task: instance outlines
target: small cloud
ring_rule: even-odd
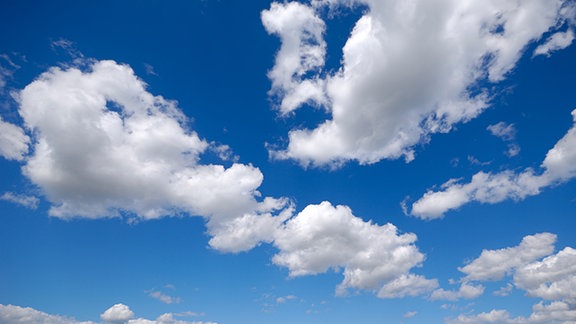
[[[145,70],[148,75],[158,76],[158,75],[155,71],[153,66],[149,64],[145,63],[144,64]]]
[[[484,161],[484,162],[479,160],[473,156],[469,155],[467,158],[470,164],[474,165],[483,166],[489,165],[493,162],[489,161]]]
[[[80,59],[84,58],[84,56],[76,47],[75,43],[67,39],[62,38],[55,41],[52,41],[51,46],[52,50],[56,51],[61,50],[65,52],[67,54],[74,59]]]
[[[10,192],[5,192],[1,197],[0,195],[0,200],[3,200],[11,202],[22,206],[31,209],[37,209],[38,203],[39,203],[39,199],[37,197],[17,194]]]
[[[279,297],[276,299],[276,303],[281,304],[286,303],[288,301],[297,299],[297,297],[293,295],[287,295],[289,296]]]
[[[516,135],[516,130],[514,126],[514,124],[508,124],[504,122],[499,122],[499,123],[491,125],[488,126],[487,129],[491,134],[505,141],[509,142],[514,140]]]
[[[493,295],[498,296],[504,297],[509,295],[513,288],[513,285],[510,283],[509,282],[506,286],[502,287],[498,290],[493,292]]]
[[[402,316],[405,318],[410,318],[414,317],[417,313],[416,311],[411,311],[406,313]]]
[[[166,304],[180,303],[181,299],[178,297],[174,297],[163,293],[159,291],[155,291],[153,290],[148,292],[148,296],[149,296],[158,300]]]

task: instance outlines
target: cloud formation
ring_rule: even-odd
[[[213,237],[212,246],[220,250],[234,252],[249,249],[260,242],[269,240],[271,228],[279,224],[272,212],[283,209],[288,200],[266,197],[260,201],[258,189],[264,178],[259,169],[251,165],[235,163],[230,166],[200,163],[202,155],[211,145],[188,128],[188,123],[175,102],[150,94],[129,66],[110,61],[90,61],[86,72],[74,67],[66,69],[51,68],[19,93],[20,113],[28,130],[35,135],[33,140],[34,154],[26,159],[23,172],[30,180],[41,188],[52,204],[50,215],[61,218],[83,217],[90,218],[112,217],[124,215],[138,219],[151,219],[185,213],[202,216],[208,220],[208,231]],[[249,232],[242,226],[246,223],[252,225]]]
[[[343,294],[350,289],[374,291],[381,298],[425,295],[437,287],[437,281],[409,272],[423,263],[424,255],[415,247],[416,235],[410,233],[400,234],[393,224],[377,225],[353,215],[347,206],[334,206],[328,202],[308,206],[295,216],[295,206],[289,199],[265,197],[257,190],[264,178],[260,170],[251,165],[233,163],[229,166],[202,163],[202,154],[210,149],[217,153],[231,150],[228,146],[211,144],[189,129],[187,121],[175,102],[150,94],[129,66],[110,61],[88,61],[89,65],[84,71],[76,67],[51,69],[19,92],[20,113],[28,130],[33,136],[33,153],[24,160],[23,173],[42,190],[52,204],[49,214],[66,219],[76,217],[95,219],[105,217],[127,217],[138,221],[186,213],[206,218],[211,247],[224,252],[246,251],[263,242],[272,244],[279,249],[272,262],[288,269],[291,277],[343,270],[344,279],[336,293]],[[150,291],[149,296],[171,304],[179,300],[158,291]],[[303,10],[308,7],[293,5],[290,10]]]
[[[506,170],[495,174],[491,173],[480,172],[474,175],[469,183],[461,183],[453,179],[442,185],[439,191],[430,190],[412,205],[411,214],[422,219],[433,219],[442,218],[447,211],[456,209],[472,201],[494,204],[508,199],[521,200],[527,197],[539,194],[543,188],[570,180],[576,176],[576,125],[574,125],[547,153],[541,167],[544,171],[537,175],[533,169],[528,168],[521,172]],[[576,123],[576,110],[572,110],[572,116]]]
[[[364,164],[403,157],[408,161],[414,159],[414,145],[428,141],[431,134],[451,131],[454,124],[468,121],[482,112],[491,103],[488,88],[482,88],[479,83],[495,84],[505,79],[508,73],[513,69],[528,45],[540,41],[547,32],[553,34],[540,51],[545,53],[565,47],[568,42],[556,31],[571,28],[574,12],[572,3],[564,0],[549,0],[504,2],[496,0],[477,2],[451,0],[432,3],[424,1],[332,0],[317,0],[308,6],[294,2],[273,3],[270,10],[263,11],[262,20],[269,33],[279,36],[282,44],[274,65],[269,75],[273,85],[273,94],[280,97],[281,112],[293,111],[309,101],[323,105],[332,117],[312,129],[294,129],[289,132],[288,148],[272,151],[272,156],[281,159],[294,159],[304,166],[339,165],[352,159]],[[332,74],[322,70],[324,62],[323,23],[313,11],[322,12],[324,6],[339,7],[353,7],[357,4],[369,7],[356,23],[344,47],[341,68]],[[301,19],[288,19],[296,10],[301,13]],[[324,88],[324,96],[318,92]]]
[[[533,306],[533,310],[529,317],[512,317],[508,311],[495,309],[489,312],[485,312],[474,315],[461,315],[454,319],[447,320],[448,323],[572,323],[576,321],[576,250],[570,247],[566,247],[553,255],[556,235],[549,233],[541,233],[524,237],[518,246],[494,250],[483,250],[480,256],[459,270],[466,274],[462,281],[487,281],[502,280],[505,276],[512,277],[514,285],[517,289],[524,290],[528,296],[549,301],[547,304],[541,301]],[[497,293],[507,290],[506,294],[513,288],[509,283],[506,289],[500,289]]]
[[[391,224],[381,225],[373,224],[353,215],[351,209],[345,206],[334,206],[327,201],[317,205],[309,205],[297,215],[288,221],[283,229],[279,231],[274,243],[280,251],[273,258],[274,263],[288,268],[291,277],[322,273],[332,270],[343,270],[344,279],[337,289],[337,293],[344,294],[349,289],[357,289],[375,291],[379,297],[386,298],[421,295],[437,287],[437,281],[428,279],[409,273],[411,269],[420,265],[424,260],[424,255],[415,247],[416,235],[409,233],[399,235],[395,226]]]

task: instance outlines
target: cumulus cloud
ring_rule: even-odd
[[[134,318],[134,314],[127,305],[121,304],[115,304],[101,314],[100,316],[102,320],[108,323],[123,323],[129,320]]]
[[[2,117],[0,117],[0,156],[6,159],[11,160],[22,161],[27,153],[29,148],[30,138],[25,134],[24,130],[17,126],[13,124],[3,121]]]
[[[92,322],[84,322],[78,321],[72,318],[58,315],[53,315],[42,312],[29,307],[23,307],[11,305],[0,305],[0,322],[7,324],[23,324],[27,323],[48,324],[95,324]]]
[[[544,171],[539,174],[529,168],[521,172],[507,170],[497,173],[488,173],[480,172],[474,175],[469,183],[461,183],[456,180],[450,180],[440,187],[440,191],[429,190],[420,199],[413,203],[410,214],[423,219],[432,219],[441,218],[447,211],[456,209],[472,201],[494,204],[508,199],[521,200],[527,197],[539,194],[543,188],[570,180],[576,176],[576,124],[547,152],[541,167]],[[572,116],[576,123],[576,110],[572,110]]]
[[[282,44],[270,75],[274,89],[306,89],[293,101],[295,90],[280,92],[282,112],[293,111],[308,99],[324,105],[331,117],[313,129],[294,129],[289,132],[288,148],[272,151],[272,156],[282,159],[293,159],[304,165],[324,165],[337,166],[349,160],[355,160],[362,164],[374,163],[384,159],[404,158],[409,161],[414,158],[413,146],[427,141],[432,133],[449,132],[454,124],[468,121],[482,112],[491,103],[488,88],[478,89],[479,81],[486,82],[489,86],[503,80],[514,67],[529,44],[540,41],[544,34],[561,28],[573,15],[573,11],[565,9],[570,5],[565,0],[512,1],[488,1],[476,2],[452,0],[431,3],[427,1],[331,0],[314,0],[310,6],[293,2],[272,4],[271,9],[263,12],[262,20],[268,31],[279,36]],[[351,7],[359,3],[368,7],[356,24],[344,47],[341,68],[329,74],[321,69],[324,63],[323,22],[312,11],[320,12],[325,5]],[[286,19],[296,9],[303,14],[301,19]],[[549,48],[562,42],[550,41]],[[270,27],[276,25],[283,27],[275,30]],[[323,96],[318,93],[324,88]]]
[[[278,233],[274,243],[280,251],[273,258],[274,263],[288,268],[291,277],[322,273],[332,270],[343,270],[344,279],[337,289],[337,294],[344,294],[349,289],[358,289],[376,291],[380,297],[386,298],[420,294],[434,289],[437,285],[436,280],[431,280],[408,273],[410,270],[423,262],[425,256],[415,247],[416,235],[410,233],[398,234],[397,228],[393,224],[379,225],[373,224],[353,215],[351,209],[345,206],[334,206],[327,201],[317,205],[310,205],[286,223],[285,227]]]
[[[483,250],[480,256],[465,266],[457,269],[466,274],[465,280],[480,280],[484,281],[488,280],[492,281],[497,280],[501,280],[505,275],[509,275],[512,271],[551,254],[554,250],[554,245],[556,241],[556,235],[549,233],[539,233],[541,234],[529,235],[524,237],[518,246],[494,250]]]
[[[576,249],[567,247],[557,253],[539,261],[528,264],[518,269],[514,275],[514,282],[517,287],[526,291],[530,296],[537,297],[549,300],[565,300],[576,304]]]
[[[187,121],[175,102],[150,94],[129,66],[110,61],[89,61],[89,67],[84,72],[74,66],[67,69],[53,68],[43,74],[19,93],[20,113],[28,130],[33,134],[34,154],[26,159],[23,172],[30,180],[41,188],[52,204],[50,215],[61,218],[83,217],[96,218],[124,215],[138,219],[150,219],[186,213],[205,217],[208,221],[208,231],[213,237],[213,246],[224,251],[236,252],[248,249],[262,241],[269,240],[270,231],[279,224],[272,212],[282,210],[287,200],[266,197],[260,201],[258,189],[264,178],[259,169],[251,165],[235,163],[228,167],[216,164],[201,164],[201,156],[211,145],[189,129]],[[252,226],[249,230],[241,227],[248,224]]]
[[[485,288],[481,285],[474,285],[466,283],[463,283],[457,291],[445,290],[441,288],[434,291],[430,297],[431,300],[442,300],[455,301],[461,299],[473,299],[478,297],[482,295]]]
[[[6,192],[0,196],[0,200],[4,200],[7,201],[32,209],[36,209],[40,200],[37,197],[25,195],[17,194],[10,192]]]
[[[541,302],[532,306],[532,312],[529,317],[512,317],[510,313],[506,310],[492,310],[489,312],[485,312],[474,315],[461,315],[454,319],[447,319],[446,324],[471,324],[492,323],[529,324],[571,324],[576,322],[576,307],[565,302],[557,301],[549,304],[545,304]]]
[[[88,321],[80,321],[70,317],[48,314],[29,307],[23,307],[11,305],[0,305],[0,322],[4,324],[22,324],[26,323],[49,324],[95,324],[94,322]],[[183,321],[174,317],[189,316],[188,314],[180,314],[166,313],[161,315],[154,320],[150,320],[142,318],[138,318],[134,319],[134,314],[129,307],[123,304],[116,304],[101,314],[101,318],[105,323],[146,324],[217,324],[214,322],[192,321]]]
[[[449,323],[576,323],[576,250],[568,246],[553,255],[556,236],[547,232],[534,235],[526,236],[518,246],[495,250],[484,250],[481,256],[459,270],[467,274],[463,280],[500,280],[506,275],[513,277],[514,287],[526,291],[527,296],[548,300],[549,304],[541,301],[533,306],[533,310],[529,317],[512,317],[507,310],[494,310],[474,315],[461,315],[454,319],[446,320]],[[509,283],[507,286],[494,293],[501,296],[507,295],[513,286]]]
[[[261,15],[263,24],[269,34],[277,35],[282,41],[281,49],[277,52],[274,68],[268,72],[268,76],[272,81],[272,88],[269,94],[281,98],[281,102],[279,106],[281,113],[285,114],[294,110],[304,103],[313,103],[322,104],[326,101],[323,88],[323,82],[320,78],[308,79],[303,78],[309,73],[317,71],[323,67],[326,47],[323,37],[325,29],[325,22],[319,18],[311,7],[295,2],[281,4],[274,2],[269,10],[264,10]]]

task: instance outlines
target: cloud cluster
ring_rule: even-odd
[[[214,237],[211,243],[216,249],[235,252],[252,248],[261,241],[267,241],[271,229],[280,223],[272,213],[284,209],[287,199],[261,198],[258,189],[264,177],[259,169],[251,165],[235,163],[228,167],[216,164],[201,164],[201,155],[212,145],[188,129],[186,118],[177,107],[177,103],[149,93],[130,67],[111,61],[92,61],[85,72],[75,67],[66,69],[52,68],[22,90],[18,96],[20,107],[19,112],[33,138],[33,154],[24,161],[23,172],[33,183],[39,186],[52,203],[50,215],[62,218],[80,217],[97,218],[125,215],[139,219],[150,219],[186,213],[205,217],[208,221],[208,231]],[[9,128],[22,140],[26,136],[15,128]],[[245,233],[244,222],[251,225],[249,233]],[[18,150],[12,150],[11,156],[19,159]]]
[[[547,304],[541,301],[533,306],[533,313],[528,317],[512,317],[507,310],[494,310],[474,315],[461,315],[454,319],[450,319],[448,323],[571,323],[576,321],[576,250],[570,247],[566,247],[553,255],[556,235],[549,233],[541,233],[524,237],[518,246],[511,247],[495,250],[483,250],[480,256],[459,270],[467,275],[462,279],[464,282],[471,281],[501,280],[506,276],[512,277],[514,287],[526,291],[527,295],[549,301]]]
[[[229,166],[202,163],[202,154],[210,149],[217,153],[230,150],[227,146],[214,146],[189,129],[187,121],[175,102],[150,94],[129,66],[110,61],[89,61],[86,70],[75,67],[51,69],[18,93],[19,111],[32,138],[33,152],[23,160],[23,173],[40,188],[52,204],[49,214],[64,219],[75,217],[96,218],[120,216],[138,220],[152,219],[185,213],[206,218],[211,247],[226,252],[246,251],[263,242],[272,243],[278,250],[272,262],[288,269],[291,277],[323,273],[329,270],[342,271],[345,278],[336,291],[342,295],[349,289],[374,291],[379,297],[386,298],[423,295],[437,288],[437,281],[410,272],[424,262],[424,255],[415,247],[416,235],[411,233],[399,234],[394,224],[378,225],[355,216],[347,206],[334,206],[328,202],[308,206],[295,215],[295,205],[287,199],[262,196],[258,189],[263,180],[261,171],[252,165],[233,163]],[[171,304],[179,300],[158,291],[150,291],[149,296]],[[293,5],[287,9],[278,5],[272,10],[309,10],[303,5]],[[109,309],[110,316],[127,309],[119,307]],[[4,198],[15,202],[17,196],[6,194]]]
[[[388,224],[380,226],[363,220],[353,215],[351,210],[345,206],[333,206],[328,201],[317,205],[309,205],[297,215],[286,223],[285,228],[279,232],[274,244],[279,248],[280,252],[272,258],[274,263],[288,268],[291,277],[323,273],[329,270],[343,270],[344,279],[337,289],[338,294],[344,294],[349,288],[376,291],[379,297],[386,298],[421,295],[437,287],[437,281],[428,279],[409,273],[412,268],[421,265],[425,256],[415,247],[416,236],[410,233],[400,234],[394,225]]]
[[[269,74],[274,95],[281,97],[280,112],[292,111],[310,101],[324,106],[332,117],[312,129],[294,129],[289,132],[289,143],[287,148],[270,152],[275,158],[294,159],[304,166],[313,165],[325,165],[336,166],[349,160],[355,160],[362,164],[403,157],[408,161],[414,158],[413,146],[428,141],[430,134],[450,131],[454,124],[467,121],[477,116],[490,104],[490,94],[479,83],[494,84],[506,78],[507,73],[513,69],[528,45],[542,40],[543,35],[550,35],[537,53],[546,53],[566,47],[572,33],[574,12],[572,3],[564,0],[512,1],[505,2],[494,0],[478,2],[450,0],[432,3],[428,1],[330,0],[317,0],[308,5],[293,2],[273,3],[270,10],[263,11],[262,20],[268,32],[279,36],[282,44],[274,65]],[[356,23],[345,45],[340,70],[330,73],[322,70],[325,52],[322,36],[324,25],[318,14],[325,7],[351,7],[360,3],[368,8]],[[298,11],[301,19],[289,19]]]
[[[490,173],[480,172],[474,175],[469,183],[461,183],[455,180],[450,180],[441,186],[441,191],[430,190],[412,205],[411,214],[422,219],[432,219],[441,218],[447,211],[456,209],[472,201],[492,204],[509,199],[520,200],[533,195],[539,194],[543,188],[570,180],[576,176],[576,124],[574,124],[568,131],[548,152],[540,167],[544,170],[539,174],[529,168],[521,172],[507,170],[497,173]],[[575,123],[576,123],[576,110],[572,110],[572,115]]]
[[[7,324],[29,323],[46,324],[95,324],[94,322],[88,321],[80,321],[73,318],[58,315],[54,315],[42,312],[29,307],[23,307],[11,305],[0,305],[0,322]],[[182,314],[166,313],[161,315],[154,320],[150,320],[142,318],[134,318],[135,314],[127,305],[121,304],[115,304],[101,314],[100,317],[104,323],[111,324],[119,323],[126,324],[217,324],[214,322],[192,321],[185,321],[174,317],[188,316],[188,313]]]

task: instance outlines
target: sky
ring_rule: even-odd
[[[576,47],[572,45],[576,26],[576,2],[569,0],[444,0],[160,1],[64,1],[4,0],[0,12],[0,184],[0,323],[572,323],[576,322],[576,102]]]

